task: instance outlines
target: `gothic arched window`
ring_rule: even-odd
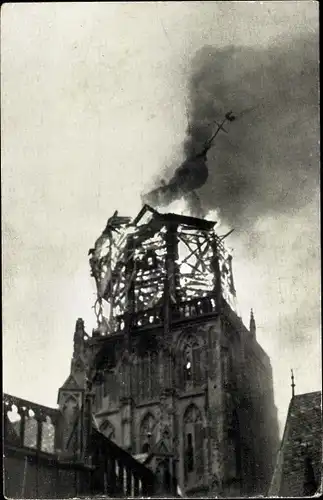
[[[151,352],[142,357],[138,360],[138,364],[137,366],[139,378],[139,398],[142,400],[150,400],[159,396],[160,379],[159,368],[159,357],[157,352]]]
[[[199,476],[203,473],[204,467],[204,432],[202,418],[200,410],[194,405],[190,405],[187,409],[184,415],[184,434],[183,438],[184,446],[184,469],[185,479],[187,480],[193,472]]]
[[[143,419],[140,426],[140,453],[149,453],[156,441],[156,421],[154,417],[151,413],[147,413]]]
[[[191,347],[187,346],[184,352],[183,369],[183,374],[184,384],[193,382],[192,381],[192,351]]]
[[[205,380],[205,374],[204,370],[205,360],[205,351],[201,340],[192,336],[184,341],[186,342],[180,350],[179,369],[179,385],[185,390],[186,390],[192,387],[200,386]]]

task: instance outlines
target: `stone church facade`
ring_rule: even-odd
[[[85,333],[82,319],[77,321],[74,337],[74,349],[70,375],[59,391],[58,402],[67,422],[62,430],[67,448],[73,413],[83,406],[85,390],[90,390],[92,395],[92,412],[98,427],[104,435],[139,459],[166,483],[175,477],[181,491],[188,496],[216,495],[231,496],[266,494],[272,475],[279,442],[277,412],[274,401],[272,371],[269,358],[257,341],[255,320],[251,312],[249,328],[244,325],[236,310],[231,256],[225,251],[221,237],[214,232],[214,223],[200,219],[159,213],[146,206],[132,223],[125,221],[115,230],[105,230],[108,253],[91,264],[99,292],[98,327],[90,337]],[[107,306],[108,313],[103,312],[103,305]]]

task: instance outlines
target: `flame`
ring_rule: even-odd
[[[184,196],[179,199],[166,206],[158,206],[154,208],[160,213],[172,213],[180,215],[184,215],[194,217],[196,217],[196,215],[191,209],[189,204]],[[207,220],[217,222],[217,227],[221,226],[221,230],[227,228],[223,226],[220,217],[218,209],[212,209],[207,212],[204,218]]]
[[[216,221],[218,226],[219,224],[220,226],[221,222],[219,212],[217,209],[213,209],[213,210],[208,211],[205,216],[205,220],[206,219],[210,221]]]
[[[174,213],[178,215],[182,215],[193,216],[193,215],[194,214],[190,213],[190,209],[188,204],[184,196],[183,197],[173,202],[168,205],[163,207],[157,206],[156,209],[159,213]]]

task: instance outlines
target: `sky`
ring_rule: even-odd
[[[114,211],[135,217],[141,207],[141,195],[174,170],[184,157],[184,145],[195,139],[194,130],[208,135],[207,125],[231,109],[238,115],[228,134],[222,134],[208,156],[209,180],[198,192],[206,211],[216,212],[222,226],[236,229],[226,242],[233,249],[235,282],[241,315],[247,326],[251,307],[257,323],[257,338],[272,360],[276,404],[282,430],[291,394],[290,368],[294,370],[297,394],[321,389],[321,345],[320,298],[318,61],[318,3],[308,1],[256,2],[10,3],[2,6],[1,27],[2,249],[3,323],[3,391],[46,405],[56,406],[57,390],[69,374],[75,321],[82,316],[89,334],[96,325],[94,312],[95,286],[90,274],[87,254]]]

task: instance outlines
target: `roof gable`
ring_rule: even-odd
[[[152,449],[150,453],[151,456],[157,456],[155,455],[162,456],[167,456],[171,455],[167,445],[163,439],[160,439],[155,445]]]
[[[286,421],[284,433],[280,449],[278,453],[277,460],[269,493],[270,496],[304,496],[308,490],[316,491],[321,482],[322,440],[322,416],[321,391],[294,396],[291,400]]]
[[[60,390],[78,389],[82,388],[78,383],[75,377],[71,374],[70,374],[64,383],[61,387]]]

